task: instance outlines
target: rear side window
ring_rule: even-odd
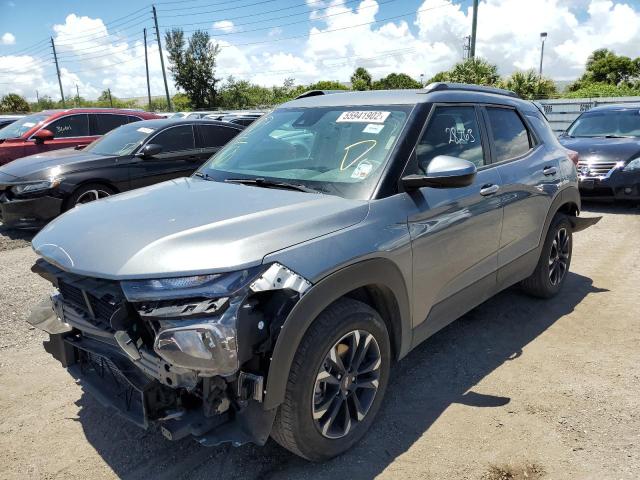
[[[128,123],[127,117],[125,115],[111,114],[93,114],[94,122],[92,129],[92,135],[103,135],[116,128],[120,126]]]
[[[493,138],[496,157],[496,161],[499,162],[520,156],[528,152],[532,146],[529,134],[522,120],[515,110],[508,108],[495,108],[489,107],[486,109],[488,116],[489,122]]]
[[[79,114],[77,115],[72,115],[64,117],[54,121],[45,128],[49,130],[54,134],[54,138],[65,138],[89,136],[89,128],[88,115],[84,114]]]
[[[473,106],[439,106],[435,111],[429,122],[428,126],[417,147],[418,168],[424,173],[429,163],[434,157],[443,155],[461,158],[469,161],[479,167],[484,165],[484,157],[476,111]]]
[[[220,147],[224,145],[239,133],[238,129],[212,125],[198,125],[201,141],[201,148],[205,148]]]
[[[148,143],[161,145],[163,153],[194,149],[194,139],[192,125],[182,125],[166,129],[161,132]]]
[[[131,116],[127,116],[129,124],[130,123],[137,122],[137,121],[141,121],[142,119],[138,117],[129,115]]]

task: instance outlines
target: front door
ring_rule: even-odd
[[[147,141],[147,144],[159,144],[163,150],[152,158],[141,159],[130,166],[130,175],[132,188],[137,188],[180,177],[189,176],[199,167],[201,160],[199,156],[199,152],[195,147],[194,132],[192,124],[184,124],[171,127],[161,131]]]
[[[436,156],[447,155],[470,160],[479,169],[473,184],[467,187],[441,189],[425,187],[411,194],[416,209],[408,218],[413,251],[413,316],[419,342],[491,295],[496,282],[497,257],[502,221],[502,211],[499,193],[502,183],[497,169],[490,166],[485,134],[479,109],[473,106],[442,106],[435,107],[425,131],[417,147],[414,170],[405,173],[424,173],[429,162]]]

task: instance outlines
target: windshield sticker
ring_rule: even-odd
[[[387,118],[391,112],[387,111],[344,111],[338,118],[335,122],[370,123],[384,123]]]
[[[393,145],[395,141],[396,137],[396,135],[391,135],[385,146],[385,150],[389,150]]]
[[[372,150],[377,144],[376,140],[370,139],[372,140],[365,140],[354,143],[345,147],[345,154],[341,162],[340,167],[340,171],[345,170],[353,166]],[[365,150],[354,159],[347,164],[347,158],[352,149],[360,145],[368,145],[369,145]]]
[[[363,180],[363,179],[367,178],[373,169],[373,165],[367,160],[362,160],[356,167],[351,175],[351,178]]]
[[[454,127],[445,128],[445,133],[449,135],[449,144],[453,143],[457,145],[465,145],[469,143],[475,143],[475,138],[473,134],[473,130],[471,128],[467,129]]]
[[[367,124],[365,128],[363,129],[363,133],[378,134],[383,130],[384,126],[385,125],[377,124]]]
[[[154,132],[154,129],[149,128],[145,127],[141,127],[137,129],[137,131],[142,133],[149,134]]]
[[[26,122],[22,124],[25,127],[32,127],[36,125],[35,123],[31,122]]]

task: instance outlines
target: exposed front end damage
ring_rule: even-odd
[[[33,311],[28,323],[50,334],[44,348],[77,378],[82,386],[102,403],[142,428],[157,422],[166,438],[176,440],[191,435],[204,445],[213,445],[228,442],[238,445],[251,442],[262,445],[268,438],[276,411],[263,408],[264,388],[272,350],[283,323],[291,309],[312,284],[285,267],[276,263],[231,273],[155,280],[117,281],[92,278],[69,273],[41,259],[32,270],[52,282],[57,290]]]

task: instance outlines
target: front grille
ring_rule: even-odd
[[[581,176],[594,177],[606,176],[610,171],[616,167],[616,162],[602,162],[594,163],[596,162],[578,161],[577,171]]]

